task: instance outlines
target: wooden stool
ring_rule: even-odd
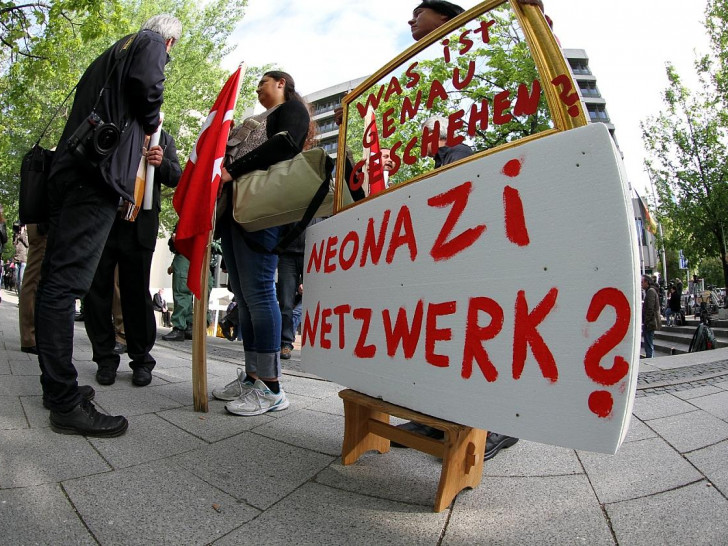
[[[464,488],[475,488],[481,482],[486,440],[486,431],[439,419],[347,389],[338,394],[344,400],[345,418],[345,430],[342,451],[342,464],[347,465],[355,463],[361,455],[370,450],[386,453],[390,450],[390,440],[442,459],[442,470],[434,507],[434,512],[439,512],[449,506],[457,494]],[[439,440],[401,429],[389,424],[390,415],[427,425],[444,431],[444,438]]]

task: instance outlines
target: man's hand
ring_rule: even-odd
[[[161,164],[163,159],[163,155],[164,151],[161,146],[157,145],[150,148],[147,152],[146,156],[148,164],[158,168]]]

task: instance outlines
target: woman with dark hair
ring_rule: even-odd
[[[233,220],[230,207],[222,214],[218,227],[231,290],[235,295],[239,308],[240,326],[244,345],[245,371],[239,370],[238,377],[228,384],[212,390],[215,398],[228,401],[225,408],[233,414],[247,416],[286,409],[290,404],[280,385],[281,314],[277,300],[274,280],[278,261],[277,255],[258,252],[250,246],[271,249],[278,243],[282,227],[275,227],[247,233]],[[269,71],[264,74],[257,87],[258,100],[267,111],[245,120],[232,131],[229,143],[236,142],[232,149],[228,149],[226,165],[222,170],[223,191],[232,193],[232,185],[226,183],[252,170],[265,169],[278,162],[292,158],[303,150],[309,136],[311,125],[309,109],[303,98],[296,92],[293,78],[284,71]]]

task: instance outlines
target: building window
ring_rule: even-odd
[[[598,105],[588,104],[587,108],[590,118],[592,122],[601,122],[608,123],[610,120],[604,105]]]
[[[585,59],[570,59],[569,62],[571,66],[572,70],[575,75],[590,75],[591,72],[588,66],[588,61]]]
[[[580,81],[579,86],[583,97],[601,97],[600,93],[596,85],[596,82],[592,81]]]

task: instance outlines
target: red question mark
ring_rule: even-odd
[[[552,84],[562,88],[558,96],[567,107],[568,114],[572,117],[577,117],[579,114],[579,108],[577,104],[579,100],[578,94],[573,90],[572,81],[566,74],[560,74],[552,80]]]

